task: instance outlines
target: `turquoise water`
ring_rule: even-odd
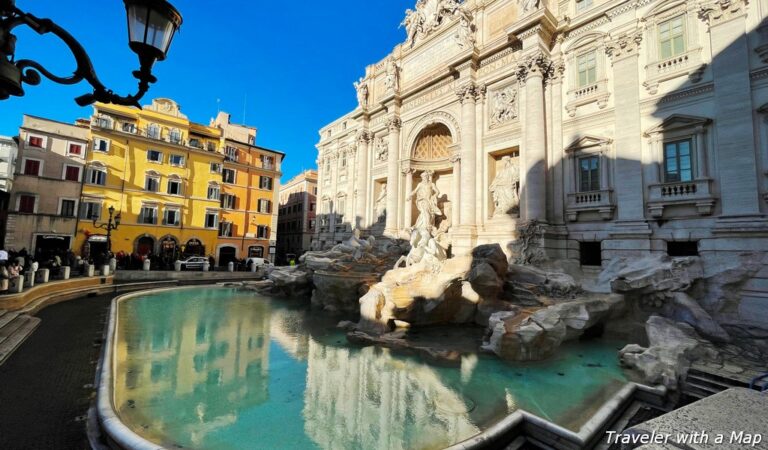
[[[302,306],[304,302],[280,300],[228,289],[187,289],[142,296],[119,303],[115,353],[115,404],[121,419],[141,436],[170,448],[231,449],[425,449],[444,447],[475,435],[517,409],[529,411],[575,431],[611,396],[627,382],[615,356],[622,343],[599,341],[569,344],[547,362],[532,364],[508,364],[488,355],[465,356],[460,368],[438,367],[376,347],[358,347],[347,344],[344,334],[334,327],[340,318],[331,318]]]

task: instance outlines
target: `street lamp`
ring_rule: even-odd
[[[92,63],[83,47],[73,36],[49,19],[40,19],[15,7],[15,0],[0,0],[0,100],[4,100],[12,96],[24,96],[22,84],[37,85],[41,82],[41,75],[59,84],[72,85],[85,80],[93,87],[93,92],[76,98],[76,104],[83,106],[98,102],[140,107],[139,101],[149,89],[149,85],[158,81],[151,71],[155,61],[163,61],[166,57],[172,40],[182,23],[182,16],[167,0],[124,0],[128,24],[129,46],[139,57],[140,69],[132,73],[139,81],[137,94],[120,97],[104,86],[98,78]],[[70,77],[60,77],[53,74],[36,61],[15,59],[16,36],[12,34],[13,29],[24,24],[41,35],[51,33],[57,36],[68,46],[76,61],[78,67]]]
[[[108,210],[109,214],[109,218],[107,223],[97,224],[97,217],[95,216],[92,217],[93,221],[93,227],[103,229],[107,231],[107,249],[108,253],[112,254],[111,239],[111,233],[113,230],[117,230],[121,222],[121,214],[119,211],[116,216],[113,217],[115,210],[114,206],[110,206]]]

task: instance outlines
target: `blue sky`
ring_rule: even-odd
[[[198,0],[171,0],[184,16],[184,25],[173,43],[168,59],[156,65],[154,71],[159,80],[151,89],[142,103],[156,96],[176,99],[192,121],[206,123],[220,109],[231,113],[235,122],[245,122],[259,128],[258,144],[288,153],[283,169],[283,180],[314,166],[318,129],[356,106],[353,82],[364,74],[365,66],[381,59],[406,37],[404,30],[398,28],[406,8],[414,6],[416,0],[335,0],[330,2],[241,0],[202,1]],[[101,81],[121,95],[135,92],[136,87],[131,71],[138,69],[138,60],[128,47],[124,6],[122,0],[82,0],[78,2],[55,0],[17,0],[18,7],[37,16],[50,18],[74,35],[89,52]],[[79,108],[72,99],[90,90],[86,83],[74,86],[62,86],[44,79],[40,86],[25,86],[26,96],[0,102],[0,135],[16,135],[24,113],[70,122],[91,115],[91,107]],[[42,36],[18,27],[17,59],[35,59],[57,75],[72,73],[74,62],[65,46],[52,36]]]

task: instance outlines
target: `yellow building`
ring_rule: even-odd
[[[178,104],[169,99],[155,99],[151,105],[142,109],[97,103],[91,122],[91,144],[80,205],[80,220],[74,250],[95,258],[107,251],[107,241],[104,230],[94,226],[91,220],[95,217],[100,224],[108,221],[110,206],[120,213],[120,225],[111,235],[112,252],[119,253],[160,256],[152,259],[166,267],[180,257],[190,255],[214,255],[222,265],[234,258],[245,258],[247,250],[220,253],[219,236],[228,241],[226,222],[248,224],[248,212],[224,208],[225,176],[224,130],[213,123],[209,126],[193,123],[180,111]]]

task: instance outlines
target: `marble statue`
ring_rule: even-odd
[[[419,214],[414,228],[429,228],[434,227],[436,217],[442,217],[443,213],[439,208],[437,202],[440,192],[432,180],[432,171],[424,171],[421,175],[422,180],[416,187],[406,198],[409,202],[415,196],[416,200],[416,204]]]
[[[379,195],[375,201],[375,210],[376,216],[379,222],[382,222],[386,216],[387,191],[387,185],[383,183],[381,191]]]
[[[458,46],[463,49],[467,47],[473,46],[475,42],[474,32],[474,27],[469,17],[462,15],[458,29],[455,36]]]
[[[415,11],[410,9],[406,10],[406,16],[404,20],[400,25],[406,29],[407,36],[406,45],[412,48],[417,38],[426,36],[442,27],[442,25],[448,22],[453,18],[458,17],[462,18],[462,26],[471,32],[473,28],[471,15],[458,0],[418,0]],[[464,45],[468,43],[467,39],[463,39]],[[459,33],[466,33],[459,30]]]
[[[539,8],[541,0],[521,0],[520,3],[520,9],[521,13],[526,13]]]
[[[376,142],[375,159],[378,161],[386,161],[388,158],[388,145],[385,139],[381,138]]]
[[[367,108],[368,104],[368,100],[369,94],[368,84],[362,76],[358,81],[353,83],[354,86],[357,92],[357,99],[360,107]]]
[[[519,198],[518,191],[520,179],[519,174],[519,165],[517,161],[509,156],[504,156],[502,159],[503,166],[490,185],[490,191],[495,205],[494,216],[500,216],[511,212],[519,207]]]
[[[400,67],[397,63],[394,58],[391,57],[387,59],[386,70],[385,86],[388,91],[399,91],[400,81]]]
[[[510,86],[495,93],[493,99],[493,103],[491,117],[491,125],[493,126],[502,124],[518,117],[517,98],[517,91],[514,86]]]

